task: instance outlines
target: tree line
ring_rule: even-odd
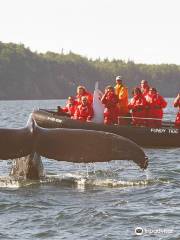
[[[99,81],[99,87],[103,90],[106,85],[115,85],[115,76],[120,75],[124,77],[124,82],[128,87],[130,92],[133,87],[138,85],[142,79],[148,80],[151,86],[156,87],[161,94],[166,97],[174,97],[180,90],[180,66],[173,64],[162,64],[158,65],[152,64],[137,64],[132,61],[126,61],[115,59],[111,60],[107,59],[97,59],[93,60],[77,54],[70,52],[68,54],[47,52],[45,54],[33,52],[22,44],[6,43],[0,42],[0,100],[23,99],[60,99],[65,98],[70,95],[75,95],[77,85],[82,85],[86,86],[88,90],[93,91],[96,80]]]

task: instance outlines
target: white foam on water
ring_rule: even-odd
[[[78,189],[84,189],[87,187],[117,187],[115,188],[122,187],[128,187],[143,186],[159,184],[168,184],[171,182],[167,179],[155,179],[151,177],[151,173],[147,170],[145,172],[145,179],[137,180],[139,179],[128,180],[118,179],[114,179],[117,177],[108,177],[107,175],[103,174],[97,177],[97,173],[91,172],[86,171],[81,173],[65,173],[53,175],[50,174],[39,180],[30,180],[14,179],[11,177],[0,177],[0,188],[4,188],[15,189],[22,187],[26,187],[31,185],[42,184],[47,184],[49,183],[62,185],[64,183],[68,184],[66,185],[71,185],[71,184],[75,185]]]
[[[15,188],[19,188],[20,186],[19,181],[10,179],[7,178],[9,177],[1,177],[0,180],[0,188],[10,188],[14,189]]]
[[[28,180],[16,179],[12,177],[7,176],[7,177],[2,176],[2,178],[0,175],[0,188],[16,189],[22,187],[24,187],[39,183],[39,181],[32,180]]]

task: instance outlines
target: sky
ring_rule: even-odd
[[[53,51],[61,54],[62,48],[65,54],[70,51],[91,58],[106,58],[113,59],[132,60],[138,63],[158,64],[163,63],[169,63],[180,64],[180,0],[0,0],[1,13],[0,16],[0,42],[6,42],[22,43],[33,51],[42,52]]]

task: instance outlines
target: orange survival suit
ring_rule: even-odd
[[[92,105],[93,99],[93,95],[87,91],[85,87],[83,86],[78,86],[77,88],[77,92],[76,99],[78,103],[78,105],[80,105],[83,97],[86,97],[90,105],[91,103]]]
[[[156,89],[154,88],[150,88],[149,92],[146,96],[146,101],[148,102],[149,106],[148,117],[150,118],[154,118],[148,120],[148,126],[151,127],[161,127],[162,123],[163,113],[163,107],[164,109],[167,105],[167,103],[162,96],[158,94]],[[157,119],[159,120],[156,120]]]
[[[78,105],[74,114],[74,119],[80,120],[83,121],[90,121],[93,117],[94,114],[92,106],[88,101],[89,100],[85,97],[82,97],[81,101],[82,101],[80,105]]]
[[[101,101],[105,106],[104,113],[104,124],[112,124],[117,123],[118,115],[118,106],[117,108],[118,99],[117,95],[114,92],[114,91],[113,87],[109,87],[108,89],[107,87],[105,94],[102,96]]]
[[[122,84],[117,83],[114,88],[115,89],[115,93],[117,96],[119,100],[117,105],[119,109],[119,115],[124,116],[129,112],[128,109],[128,91],[127,87]]]
[[[179,107],[179,110],[176,117],[175,123],[175,127],[180,128],[180,94],[178,94],[178,95],[174,101],[174,107]]]
[[[66,105],[63,109],[62,107],[63,112],[64,112],[68,113],[71,117],[74,116],[78,103],[73,97],[69,97]]]
[[[146,115],[148,104],[145,98],[141,92],[140,88],[136,88],[134,91],[134,95],[132,99],[130,101],[128,105],[128,107],[131,111],[132,109],[132,124],[134,125],[141,126],[145,126],[147,121],[144,119],[142,118],[146,118]]]

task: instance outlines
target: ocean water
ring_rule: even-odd
[[[43,163],[46,171],[46,179],[39,181],[12,181],[8,176],[13,161],[0,161],[0,239],[87,239],[91,240],[102,239],[128,240],[135,239],[180,239],[180,148],[160,149],[144,149],[149,158],[149,166],[146,171],[142,171],[135,165],[127,161],[113,161],[109,163],[83,164],[76,164],[43,159]],[[57,105],[61,105],[64,101],[54,100],[48,100],[44,101],[0,101],[0,127],[21,127],[25,125],[32,110],[38,108],[56,108]],[[172,99],[168,99],[169,105],[165,112],[165,118],[173,121],[175,117],[176,111],[172,107]],[[136,235],[135,230],[139,226],[142,235]]]

